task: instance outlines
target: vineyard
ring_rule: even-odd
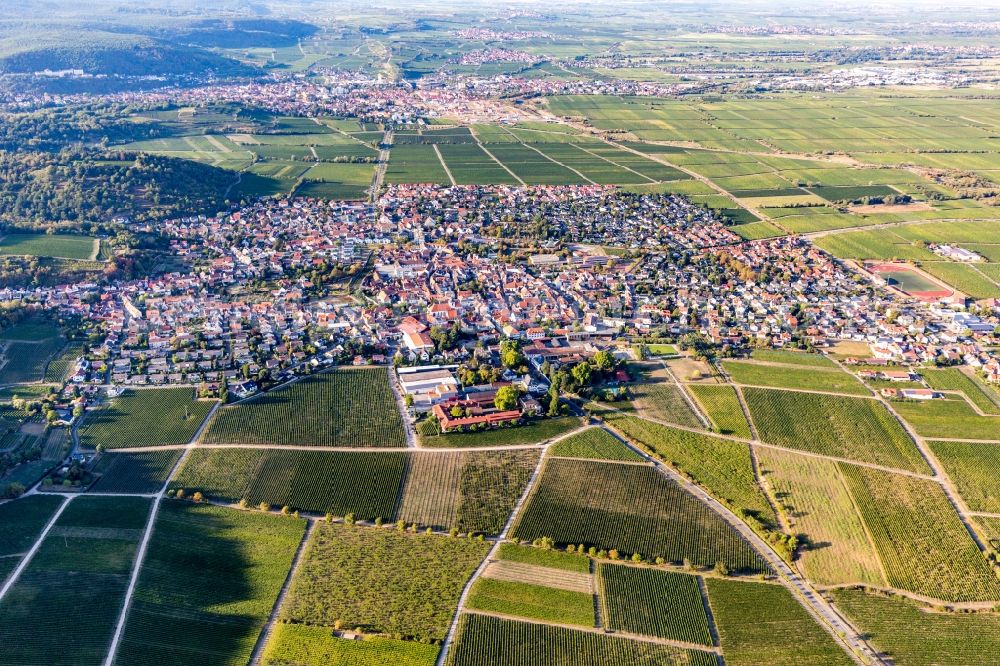
[[[920,436],[927,438],[952,438],[972,440],[982,439],[1000,441],[1000,417],[979,415],[962,399],[947,399],[918,402],[894,401],[891,406],[901,417],[913,427]]]
[[[605,627],[613,631],[621,631],[699,644],[712,645],[712,639],[697,577],[673,572],[604,563],[599,564],[597,571],[602,601],[602,615]]]
[[[728,579],[708,578],[706,582],[712,613],[717,624],[722,648],[727,666],[758,666],[762,664],[773,666],[813,664],[850,666],[854,663],[827,632],[820,627],[785,587],[776,584],[741,582]]]
[[[480,577],[472,587],[466,606],[471,609],[539,620],[553,623],[593,627],[595,623],[594,600],[592,594],[517,581]]]
[[[983,412],[990,415],[1000,415],[1000,395],[993,389],[985,385],[956,368],[929,368],[921,370],[921,374],[929,386],[934,389],[944,391],[957,391],[962,393]]]
[[[373,636],[367,637],[363,640],[347,640],[333,637],[330,628],[298,624],[278,623],[263,655],[263,666],[382,666],[389,664],[396,666],[434,666],[439,650],[439,646]]]
[[[868,538],[864,526],[836,462],[803,455],[790,451],[761,448],[758,452],[762,474],[766,474],[769,483],[785,512],[793,532],[805,536],[799,551],[800,567],[809,578],[821,584],[866,583],[877,586],[886,586],[878,556]]]
[[[678,563],[686,558],[697,565],[710,566],[722,561],[730,570],[753,572],[766,571],[766,563],[719,516],[674,483],[664,478],[653,467],[553,458],[546,461],[543,473],[527,505],[514,524],[513,537],[522,540],[550,537],[558,544],[580,544],[606,550],[616,549],[624,558],[636,553],[647,559],[659,557]]]
[[[406,454],[402,452],[347,452],[226,448],[222,449],[197,448],[192,451],[171,483],[171,488],[184,490],[189,494],[197,490],[214,499],[235,503],[244,498],[254,507],[263,501],[277,507],[286,505],[294,509],[318,513],[332,513],[338,516],[354,513],[358,519],[373,520],[379,517],[388,520],[395,517],[396,505],[406,468]]]
[[[64,498],[47,495],[31,495],[13,501],[0,504],[0,557],[19,555],[27,552],[51,517],[62,503]]]
[[[498,560],[526,564],[535,566],[561,570],[589,575],[590,569],[590,559],[582,555],[568,554],[560,551],[548,550],[506,542],[501,544],[498,553]]]
[[[342,368],[311,376],[281,388],[264,393],[247,401],[220,409],[204,436],[205,444],[230,444],[366,447],[405,447],[406,435],[385,368],[366,368]]]
[[[771,349],[757,349],[752,351],[751,358],[758,361],[818,368],[837,368],[836,364],[828,358],[820,354],[807,353],[789,350]]]
[[[630,385],[634,404],[641,414],[647,414],[653,418],[689,427],[701,427],[702,423],[685,398],[682,389],[677,386],[668,370],[658,364],[632,365],[631,369],[642,369],[642,381]]]
[[[894,659],[895,663],[911,666],[962,666],[985,663],[1000,652],[1000,615],[993,613],[958,613],[936,612],[908,599],[869,594],[861,590],[849,589],[833,590],[834,602],[855,624],[870,637],[871,644]]]
[[[715,654],[653,643],[641,642],[603,634],[578,631],[568,628],[514,621],[476,614],[465,614],[461,619],[457,636],[446,661],[447,666],[551,666],[716,666]]]
[[[932,482],[850,465],[838,463],[875,545],[890,584],[894,587],[949,601],[1000,601],[1000,584],[989,563],[975,544],[939,485]]]
[[[1000,513],[1000,476],[997,472],[1000,467],[1000,444],[945,441],[928,441],[929,445],[971,510],[990,513]]]
[[[754,478],[749,446],[744,443],[672,428],[633,417],[609,418],[609,424],[649,452],[682,472],[710,491],[715,497],[737,510],[742,509],[755,516],[766,524],[776,524],[776,518],[766,498]]]
[[[853,376],[835,367],[831,369],[808,366],[799,367],[790,365],[784,366],[761,364],[750,361],[736,361],[728,360],[723,362],[724,369],[737,384],[747,385],[845,393],[866,396],[870,394],[867,388]]]
[[[332,627],[339,619],[347,627],[362,627],[366,633],[379,633],[427,642],[444,640],[462,589],[490,548],[490,544],[471,539],[403,532],[393,529],[322,523],[316,526],[282,609],[281,618],[286,622]]]
[[[141,571],[116,658],[116,666],[160,666],[171,663],[208,663],[230,666],[246,664],[289,570],[295,552],[303,536],[305,521],[288,517],[166,500],[161,506]]]
[[[91,489],[96,492],[107,493],[155,493],[163,486],[181,454],[181,449],[166,449],[161,451],[141,452],[137,453],[109,451],[101,454],[92,472],[101,475]]]
[[[615,437],[602,428],[593,427],[571,436],[553,445],[549,450],[549,455],[561,457],[598,459],[614,461],[630,461],[643,462],[643,458],[631,450]]]
[[[514,451],[457,452],[412,452],[408,454],[409,462],[398,517],[408,522],[444,529],[455,527],[464,532],[500,533],[540,458],[540,451],[518,450]]]
[[[751,430],[743,411],[735,388],[731,385],[695,384],[689,384],[687,388],[695,398],[718,432],[748,439],[752,438]]]
[[[34,557],[0,604],[0,643],[3,647],[2,663],[9,666],[60,665],[99,665],[104,662],[125,594],[136,551],[151,504],[149,500],[134,498],[76,498],[60,516]],[[94,525],[96,516],[101,516],[100,527]]]
[[[213,402],[196,400],[192,388],[160,388],[154,389],[130,390],[101,407],[87,414],[79,428],[80,445],[92,448],[102,446],[108,449],[130,447],[185,444],[190,441],[212,408]]]
[[[915,445],[895,418],[882,404],[874,400],[754,388],[748,388],[743,391],[760,439],[772,444],[901,469],[926,473],[930,471]]]

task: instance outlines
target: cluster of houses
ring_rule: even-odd
[[[72,378],[80,383],[110,380],[113,384],[239,384],[252,393],[255,381],[284,377],[304,364],[381,361],[397,354],[404,365],[459,364],[476,352],[476,345],[507,338],[520,340],[531,364],[577,362],[601,346],[636,335],[675,336],[696,333],[720,345],[783,344],[804,340],[819,348],[841,339],[868,343],[873,357],[908,364],[931,362],[971,365],[992,381],[1000,381],[1000,361],[986,349],[997,345],[998,308],[981,302],[977,315],[956,306],[920,303],[883,290],[801,238],[738,242],[719,219],[675,196],[623,194],[602,186],[516,188],[391,185],[375,204],[311,200],[264,200],[216,216],[175,219],[158,227],[188,269],[139,280],[80,283],[52,288],[0,289],[1,300],[24,300],[94,322],[104,338]],[[443,401],[468,399],[446,376],[412,377],[431,384],[414,394],[414,404],[429,409]],[[486,416],[471,405],[452,404],[466,417]],[[352,295],[336,290],[349,277],[361,288]]]
[[[539,61],[541,57],[529,53],[503,48],[486,48],[463,53],[455,62],[460,65],[467,66],[474,66],[497,63],[521,63],[530,65]]]

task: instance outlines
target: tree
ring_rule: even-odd
[[[613,355],[609,352],[605,350],[601,350],[594,355],[593,360],[594,365],[602,371],[605,372],[612,370],[615,366],[615,360]]]
[[[560,406],[558,392],[554,390],[550,390],[549,395],[550,395],[547,413],[549,417],[557,416],[560,412]]]
[[[519,396],[519,392],[514,386],[504,386],[497,390],[494,402],[496,408],[501,411],[506,411],[514,409],[517,405]]]
[[[519,343],[513,340],[503,340],[500,346],[501,361],[504,366],[508,368],[514,368],[519,367],[524,364],[525,359],[521,351]]]
[[[589,362],[583,361],[572,368],[571,374],[575,382],[580,386],[586,386],[590,384],[593,370]]]

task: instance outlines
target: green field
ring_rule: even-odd
[[[546,440],[559,436],[581,426],[580,419],[573,417],[557,417],[538,420],[526,424],[508,428],[498,428],[476,432],[453,432],[439,435],[425,427],[420,430],[421,446],[436,448],[451,448],[539,444]]]
[[[97,258],[98,239],[90,236],[35,234],[12,233],[0,236],[0,255],[23,255],[41,257],[50,257],[80,260],[93,260]]]
[[[43,381],[45,377],[47,363],[65,346],[57,328],[47,321],[35,318],[29,318],[0,332],[0,356],[3,360],[0,366],[0,384],[10,384]]]
[[[512,533],[514,538],[529,541],[542,537],[550,537],[558,544],[581,544],[605,550],[617,549],[623,558],[638,553],[647,559],[661,557],[669,561],[680,562],[686,558],[697,565],[710,566],[723,561],[732,571],[762,571],[767,569],[762,559],[714,512],[651,467],[646,466],[553,458],[546,461],[543,473],[528,503],[516,520]]]
[[[870,395],[869,390],[852,375],[835,368],[829,370],[818,367],[808,367],[782,366],[744,361],[723,361],[724,370],[733,378],[734,383],[746,385],[819,391],[857,395]]]
[[[80,442],[82,446],[93,448],[100,446],[110,449],[142,446],[179,445],[188,443],[195,434],[212,408],[214,401],[196,400],[193,389],[187,388],[158,388],[153,389],[129,390],[94,410],[87,413],[79,429]]]
[[[752,438],[751,429],[741,406],[740,400],[734,387],[730,385],[700,384],[688,384],[686,388],[690,391],[717,431],[723,434],[731,435],[748,439]]]
[[[466,605],[468,609],[509,615],[559,624],[593,627],[595,623],[595,612],[593,595],[586,593],[521,582],[480,577],[472,587]]]
[[[921,370],[920,374],[931,388],[942,391],[957,391],[962,393],[985,414],[992,415],[1000,415],[1000,394],[994,389],[986,385],[980,379],[971,377],[957,368],[927,368]]]
[[[615,461],[631,461],[642,462],[643,458],[631,450],[607,431],[601,428],[590,428],[563,440],[549,448],[549,455],[562,457],[599,459]]]
[[[281,612],[283,622],[332,627],[339,620],[347,627],[361,627],[367,633],[378,633],[426,642],[444,640],[462,589],[490,548],[489,544],[478,540],[404,532],[388,527],[380,528],[323,523],[316,525]]]
[[[645,568],[600,563],[597,570],[600,587],[605,626],[612,630],[652,636],[698,644],[713,645],[697,576]]]
[[[266,666],[381,666],[388,663],[397,666],[434,666],[439,650],[438,646],[374,636],[367,637],[363,640],[347,640],[334,637],[328,627],[298,624],[278,623],[264,651],[262,663]]]
[[[449,666],[539,666],[543,664],[572,664],[576,666],[713,666],[717,663],[714,655],[710,653],[574,630],[567,628],[502,619],[476,614],[465,614],[461,619],[457,636],[445,663]]]
[[[852,660],[826,631],[820,627],[785,587],[775,584],[739,582],[726,579],[708,578],[706,583],[713,616],[716,621],[726,664],[734,666],[821,664],[854,664]]]
[[[940,486],[933,482],[846,464],[838,463],[864,522],[871,536],[891,586],[947,601],[1000,601],[1000,583],[991,566],[972,539]]]
[[[96,492],[107,493],[156,493],[165,484],[170,473],[181,456],[181,449],[168,449],[161,451],[143,452],[135,453],[110,451],[102,453],[92,471],[100,476],[91,489]]]
[[[749,447],[746,443],[734,441],[673,428],[634,417],[624,416],[607,420],[609,424],[647,451],[679,470],[705,488],[721,501],[737,511],[741,510],[756,517],[765,524],[776,524],[774,513],[754,477]]]
[[[82,497],[74,499],[61,514],[39,549],[0,605],[0,642],[3,646],[3,663],[12,665],[57,664],[98,665],[104,663],[125,595],[135,556],[151,505],[150,500],[139,498]]]
[[[404,452],[358,452],[287,450],[252,448],[197,448],[192,451],[171,483],[171,488],[185,490],[188,495],[200,490],[208,498],[235,503],[245,498],[253,506],[265,502],[277,508],[287,505],[293,509],[323,514],[329,512],[340,517],[353,512],[358,519],[393,518],[407,463]]]
[[[341,368],[308,377],[284,387],[267,392],[242,403],[221,408],[204,435],[205,444],[272,444],[277,445],[367,447],[403,447],[406,443],[404,427],[390,386],[386,368]]]
[[[559,551],[520,545],[509,542],[503,542],[497,552],[498,560],[528,564],[548,568],[586,574],[590,572],[590,560],[581,554],[570,554]]]
[[[13,501],[0,504],[0,558],[11,558],[18,562],[21,555],[28,551],[51,517],[63,502],[63,498],[49,495],[32,495]]]
[[[928,444],[936,457],[944,467],[946,472],[971,510],[990,513],[1000,513],[1000,476],[997,472],[1000,467],[1000,444],[947,441],[929,441]]]
[[[892,408],[915,429],[920,436],[927,438],[949,438],[975,440],[1000,440],[1000,417],[992,416],[979,416],[964,400],[956,399],[917,402],[893,401]]]
[[[305,521],[285,516],[242,511],[178,501],[166,501],[161,505],[128,615],[115,663],[119,666],[155,666],[165,663],[209,663],[234,666],[247,663],[286,577],[305,530]]]
[[[995,613],[949,613],[927,608],[909,599],[868,594],[862,590],[840,589],[833,592],[834,602],[868,637],[870,643],[897,663],[915,666],[962,666],[983,662],[985,655],[996,655],[1000,649],[1000,617]]]
[[[761,439],[767,443],[839,457],[920,472],[929,472],[928,467],[915,445],[901,425],[885,407],[875,400],[756,388],[746,388],[744,392],[748,407]]]

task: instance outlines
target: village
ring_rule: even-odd
[[[885,365],[891,373],[926,364],[971,366],[987,380],[1000,383],[1000,360],[985,349],[996,343],[997,304],[979,303],[975,314],[953,303],[920,303],[878,286],[807,242],[793,237],[741,243],[718,216],[675,195],[634,195],[605,186],[551,187],[390,185],[374,203],[270,198],[216,215],[174,219],[158,227],[184,269],[140,280],[85,283],[49,288],[0,290],[0,299],[20,299],[43,309],[88,318],[102,339],[79,362],[69,381],[76,386],[195,386],[201,394],[244,397],[302,374],[338,364],[395,364],[401,388],[415,414],[431,413],[444,429],[494,426],[543,412],[553,370],[567,371],[604,351],[619,360],[636,358],[637,341],[698,338],[724,356],[759,347],[807,347],[819,350],[846,342],[867,345],[866,367]],[[515,407],[496,409],[498,388],[516,386]],[[501,343],[516,343],[520,362],[502,363]]]

